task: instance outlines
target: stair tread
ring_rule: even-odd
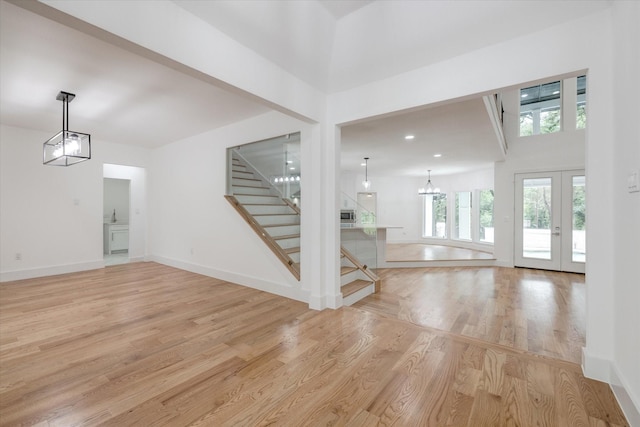
[[[242,193],[238,193],[234,192],[234,195],[245,196],[265,197],[269,197],[280,198],[279,196],[270,194],[260,194]]]
[[[358,279],[342,286],[341,289],[343,297],[344,298],[370,285],[374,282],[370,281],[364,280]]]
[[[242,188],[263,189],[270,189],[269,187],[261,186],[255,186],[239,184],[232,184],[232,187]]]
[[[353,266],[341,266],[341,275],[345,275],[357,270],[358,270],[358,268]]]
[[[286,223],[282,224],[262,224],[262,227],[266,228],[273,227],[277,227],[294,226],[298,226],[301,224],[297,223]]]
[[[289,248],[283,249],[285,253],[290,254],[300,252],[300,247],[291,247],[293,248]]]
[[[288,234],[290,235],[275,236],[271,237],[275,240],[282,240],[287,239],[300,238],[300,234]]]
[[[241,203],[242,205],[249,206],[288,206],[284,202],[280,205],[271,204],[263,203],[254,203],[249,202],[245,203]]]
[[[298,214],[294,212],[290,212],[292,213],[266,213],[258,214],[260,213],[252,214],[254,217],[257,216],[290,216],[295,215],[293,216],[298,216]]]

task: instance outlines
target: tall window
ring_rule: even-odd
[[[447,238],[447,199],[445,194],[441,194],[439,195],[428,195],[424,196],[424,214],[423,237]]]
[[[585,75],[577,77],[577,110],[576,125],[576,129],[584,129],[586,126],[586,76]]]
[[[494,190],[479,190],[479,241],[487,243],[494,243]]]
[[[520,92],[520,136],[552,133],[560,131],[561,125],[561,81],[553,82],[521,89]]]
[[[465,240],[472,240],[471,227],[471,222],[472,218],[471,209],[472,208],[471,201],[471,192],[459,192],[455,193],[455,210],[454,214],[455,218],[454,239]]]

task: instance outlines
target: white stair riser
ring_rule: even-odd
[[[264,226],[266,225],[283,224],[299,224],[300,217],[296,214],[289,214],[287,215],[265,215],[267,216],[260,215],[254,216],[254,217],[258,223]]]
[[[246,210],[253,215],[266,214],[294,214],[295,212],[287,205],[244,205]]]
[[[269,195],[273,194],[270,188],[262,187],[246,187],[232,186],[232,190],[234,194],[253,195]]]
[[[235,186],[256,187],[264,187],[262,181],[253,179],[254,178],[246,177],[248,178],[242,177],[232,177],[232,185]]]
[[[246,167],[242,165],[238,165],[234,164],[232,168],[232,173],[237,172],[250,172]]]
[[[276,242],[281,248],[286,249],[296,247],[300,247],[300,239],[296,237],[297,238],[281,239],[276,240]]]
[[[265,229],[270,236],[275,237],[285,235],[296,234],[300,234],[300,225],[291,225],[288,226],[265,227]]]
[[[353,271],[348,273],[340,277],[341,286],[343,286],[354,281],[355,280],[359,279],[366,280],[372,280],[367,276],[360,270],[355,270]]]
[[[370,285],[344,298],[343,299],[343,306],[349,306],[355,303],[369,295],[373,294],[375,291],[375,286],[373,282]]]
[[[278,197],[267,196],[249,195],[245,195],[235,194],[236,199],[242,204],[248,203],[249,204],[265,204],[282,205],[282,199]]]
[[[294,252],[296,253],[290,253],[289,256],[294,262],[299,263],[300,261],[300,253],[298,252]]]

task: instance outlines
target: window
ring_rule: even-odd
[[[447,238],[446,229],[447,231],[447,199],[445,194],[441,194],[439,195],[428,195],[424,196],[425,205],[424,206],[424,214],[423,237]]]
[[[493,223],[494,219],[493,213],[494,201],[494,190],[479,190],[479,241],[487,243],[494,243],[494,227]]]
[[[576,129],[584,129],[586,126],[586,76],[585,75],[577,77],[577,108],[576,125]]]
[[[455,218],[454,239],[465,240],[472,240],[471,227],[472,214],[471,213],[471,192],[457,192],[455,195],[455,210],[454,212]]]
[[[520,136],[554,133],[560,131],[561,125],[561,81],[553,82],[521,89],[520,92]]]

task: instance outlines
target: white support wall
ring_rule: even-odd
[[[298,300],[308,302],[310,294],[318,293],[319,278],[315,281],[310,279],[310,267],[306,253],[302,254],[302,279],[299,283],[225,199],[227,148],[286,134],[301,131],[301,149],[304,154],[313,143],[312,126],[278,113],[273,112],[176,142],[153,150],[150,177],[150,190],[151,230],[150,246],[153,260],[187,270],[256,288]],[[301,209],[306,212],[308,203],[314,204],[313,198],[306,196],[312,173],[306,174],[303,158],[301,186],[302,190]],[[307,235],[312,227],[309,223],[302,223],[301,235]]]
[[[605,146],[611,144],[615,155],[613,159],[613,184],[611,190],[613,197],[613,209],[616,214],[612,223],[606,224],[601,232],[613,235],[613,263],[614,280],[611,284],[615,306],[613,322],[614,345],[610,381],[631,426],[640,426],[640,328],[640,280],[637,275],[640,258],[640,192],[629,193],[626,184],[628,175],[631,171],[640,169],[640,105],[638,101],[640,93],[637,82],[640,71],[640,2],[615,2],[613,6],[614,25],[613,30],[613,64],[615,75],[613,86],[613,95],[615,102],[613,109],[614,126],[607,139],[599,142]],[[594,324],[599,320],[597,300],[592,300],[590,315]]]
[[[69,168],[42,166],[42,143],[51,136],[42,132],[0,125],[0,209],[2,213],[0,217],[0,280],[5,281],[85,270],[103,267],[103,163],[118,163],[146,167],[150,150],[111,143],[94,138],[92,142],[92,159]],[[143,242],[132,248],[137,257],[144,258],[147,252]],[[146,233],[146,225],[140,224],[141,233]],[[20,254],[20,260],[16,260],[16,254]]]

